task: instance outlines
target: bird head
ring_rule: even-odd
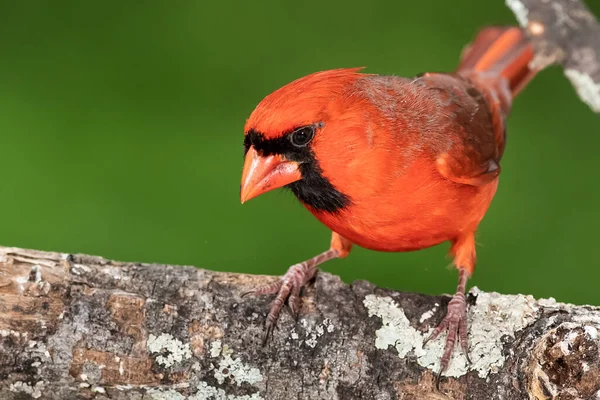
[[[356,81],[365,75],[358,72],[359,68],[332,70],[314,73],[290,83],[270,94],[259,103],[246,122],[244,142],[245,160],[242,176],[240,195],[242,203],[250,199],[277,188],[286,187],[292,190],[302,203],[317,211],[334,212],[348,205],[350,201],[348,196],[337,190],[323,169],[323,158],[331,159],[336,157],[332,149],[343,140],[343,132],[340,132],[340,124],[349,119],[343,117],[347,111],[348,97],[352,96],[352,87]]]

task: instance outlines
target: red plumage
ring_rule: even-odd
[[[301,264],[303,273],[290,271],[284,278],[274,307],[267,320],[267,335],[277,318],[281,305],[290,292],[296,302],[294,291],[313,275],[317,265],[329,258],[346,256],[353,244],[379,251],[412,251],[451,241],[455,265],[462,273],[456,297],[449,304],[448,315],[434,335],[448,327],[450,331],[441,369],[447,364],[457,334],[466,350],[466,328],[464,287],[475,266],[475,249],[474,234],[496,193],[501,159],[505,145],[505,122],[515,96],[536,72],[528,67],[534,51],[519,28],[492,28],[483,29],[472,44],[466,49],[455,74],[428,73],[413,79],[360,73],[358,68],[330,70],[305,76],[271,93],[254,110],[245,126],[247,155],[242,182],[242,201],[274,188],[287,185],[319,220],[334,232],[330,251]],[[269,158],[269,167],[264,167],[263,160]],[[259,293],[270,292],[262,288]]]

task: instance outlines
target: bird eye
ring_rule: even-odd
[[[297,147],[304,147],[313,139],[314,135],[314,127],[310,126],[300,128],[293,132],[290,137],[290,140],[293,145]]]

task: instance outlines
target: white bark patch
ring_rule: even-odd
[[[122,268],[114,266],[106,266],[101,270],[104,274],[112,277],[113,279],[118,280],[122,280],[126,281],[130,280],[130,277],[126,276],[123,275],[123,271]]]
[[[11,383],[9,390],[16,393],[21,392],[31,395],[35,399],[42,397],[42,392],[44,388],[44,381],[39,381],[33,386],[24,382],[18,381],[12,384]]]
[[[424,338],[421,333],[410,326],[410,322],[400,307],[395,303],[391,297],[381,297],[374,295],[367,295],[363,303],[368,310],[370,317],[374,315],[380,317],[383,325],[376,333],[375,347],[382,350],[387,349],[390,345],[395,347],[400,358],[404,358],[409,352],[414,351],[415,355],[422,356],[425,354],[422,347]]]
[[[222,344],[221,340],[220,340],[216,339],[218,340],[213,341],[210,346],[210,356],[214,358],[218,357],[221,354]]]
[[[318,343],[318,339],[326,333],[331,333],[335,330],[335,326],[333,324],[330,319],[326,318],[319,324],[313,327],[308,321],[308,320],[304,318],[300,320],[300,323],[305,330],[305,337],[304,342],[308,347],[315,348]],[[292,330],[290,335],[291,339],[295,340],[299,340],[299,334],[294,330]]]
[[[228,377],[233,382],[235,382],[239,387],[242,383],[246,382],[253,385],[263,380],[263,377],[258,369],[244,364],[241,358],[232,359],[231,354],[224,354],[218,365],[214,372],[214,376],[220,384],[223,384]]]
[[[328,333],[332,333],[335,329],[334,325],[333,324],[329,318],[325,318],[323,321],[323,325],[326,329]]]
[[[526,27],[528,23],[528,11],[521,1],[517,0],[505,0],[506,6],[512,10],[516,17],[519,23],[522,27]]]
[[[73,264],[71,268],[71,272],[76,275],[82,275],[82,274],[91,272],[91,268],[85,265],[81,264]]]
[[[21,277],[16,277],[15,280],[16,283],[20,294],[21,293],[24,291],[24,284],[28,282],[29,281],[29,277],[27,276],[23,276]]]
[[[25,338],[28,336],[28,333],[26,332],[21,333],[21,332],[10,330],[6,330],[2,329],[1,331],[0,329],[0,335],[1,337],[5,337],[12,336],[18,339],[22,337]]]
[[[596,340],[598,337],[598,329],[595,327],[587,325],[587,326],[584,327],[584,329],[586,336],[588,336],[589,339]]]
[[[437,310],[437,309],[439,306],[438,302],[437,304],[436,302],[434,308],[422,314],[420,318],[419,322],[422,323],[431,318]]]
[[[169,334],[165,333],[158,336],[150,334],[147,343],[148,350],[153,354],[159,353],[155,360],[160,364],[166,367],[170,367],[187,359],[191,358],[191,351],[188,343],[183,343]]]
[[[559,347],[561,351],[565,356],[569,355],[576,339],[578,338],[579,334],[577,331],[571,331],[565,338],[565,339],[560,342]]]
[[[147,391],[150,400],[186,400],[186,397],[179,393],[173,390],[163,390],[151,389]]]
[[[513,337],[515,332],[525,327],[535,319],[537,308],[533,297],[521,295],[501,295],[497,293],[484,293],[473,287],[472,291],[478,295],[476,305],[469,308],[469,332],[470,354],[473,364],[469,367],[463,354],[458,349],[454,352],[448,368],[444,373],[445,376],[459,377],[466,374],[469,370],[475,370],[481,378],[485,378],[489,373],[497,371],[504,363],[505,359],[502,353],[503,346],[501,338],[506,335]],[[399,357],[404,358],[410,354],[415,357],[419,365],[438,372],[446,336],[443,334],[423,348],[423,341],[431,332],[433,328],[424,334],[412,327],[404,312],[391,298],[368,295],[363,302],[370,315],[382,318],[382,327],[376,331],[375,347],[384,350],[391,346],[395,347]]]
[[[596,113],[600,113],[600,83],[596,83],[589,75],[573,69],[564,69],[565,76],[569,79],[576,90],[580,98]]]

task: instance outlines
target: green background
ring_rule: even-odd
[[[97,254],[120,260],[187,264],[218,270],[281,275],[289,266],[328,248],[330,233],[288,193],[271,192],[242,206],[239,201],[243,124],[255,105],[270,92],[296,78],[318,70],[342,67],[367,66],[367,72],[410,76],[425,71],[452,71],[462,48],[486,24],[514,24],[514,17],[501,1],[313,1],[158,1],[150,2],[113,0],[100,2],[26,1],[0,4],[0,194],[0,244],[10,246]],[[518,98],[509,122],[508,139],[499,191],[479,231],[478,266],[472,283],[485,290],[555,297],[561,301],[598,304],[600,197],[599,179],[600,119],[581,103],[558,67],[542,72]],[[456,278],[444,245],[418,252],[393,254],[357,249],[347,259],[330,262],[324,269],[341,275],[346,282],[361,278],[399,290],[436,294],[454,292]]]

